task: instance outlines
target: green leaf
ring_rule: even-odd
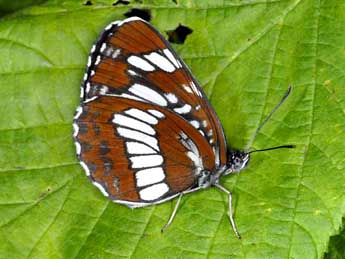
[[[325,254],[324,259],[341,259],[345,258],[345,246],[344,248],[345,240],[345,229],[343,228],[341,232],[337,235],[330,238],[329,249],[328,247],[328,252]],[[343,218],[343,225],[344,227],[344,222],[345,220]]]
[[[4,0],[0,0],[0,16],[4,15],[8,13],[14,12],[20,9],[40,3],[46,1],[44,0],[28,0],[14,1]]]
[[[83,1],[67,1],[50,0],[41,4],[22,9],[3,17],[0,24],[0,258],[142,258],[185,257],[206,258],[322,258],[327,249],[329,237],[339,231],[345,211],[345,123],[345,2],[336,0],[226,1],[168,0],[134,1],[129,5],[112,5],[113,1],[91,1],[94,5],[85,5]],[[233,192],[236,221],[243,240],[235,238],[227,217],[227,201],[225,195],[212,188],[186,196],[171,227],[163,234],[159,231],[169,217],[175,201],[146,208],[132,210],[109,201],[89,182],[76,158],[72,137],[72,119],[79,100],[79,88],[86,66],[88,53],[98,34],[109,22],[124,18],[124,13],[134,6],[151,10],[152,24],[164,34],[182,24],[194,30],[183,45],[174,45],[176,50],[187,63],[206,92],[215,108],[224,127],[229,146],[242,149],[263,119],[280,99],[290,84],[294,87],[291,96],[262,130],[255,140],[252,149],[264,148],[285,144],[297,144],[297,149],[266,152],[253,154],[250,165],[243,173],[222,178],[220,183]]]

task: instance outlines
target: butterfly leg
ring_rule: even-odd
[[[224,187],[216,183],[216,184],[213,185],[218,188],[220,190],[224,192],[228,195],[229,217],[233,230],[238,238],[241,239],[241,237],[239,233],[233,217],[232,204],[232,193]]]
[[[178,199],[175,205],[173,212],[172,212],[168,221],[163,227],[161,230],[162,233],[170,226],[173,220],[174,219],[179,206],[183,195],[185,193],[181,192],[178,197]]]

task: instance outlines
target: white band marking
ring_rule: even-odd
[[[137,100],[143,102],[147,102],[147,101],[138,97],[128,94],[123,93],[123,94],[120,95],[122,97],[134,100]],[[114,96],[118,96],[119,95],[114,95]]]
[[[77,155],[80,155],[81,151],[81,146],[79,142],[75,142],[76,150]]]
[[[192,107],[188,104],[187,104],[183,105],[184,106],[178,108],[174,108],[174,111],[180,114],[185,114],[190,112]]]
[[[195,128],[198,129],[200,127],[200,123],[197,121],[196,120],[192,120],[191,122],[190,120],[190,124]]]
[[[73,127],[74,131],[73,136],[76,137],[78,135],[79,131],[79,126],[75,123],[73,123]]]
[[[168,58],[175,66],[177,68],[179,68],[180,67],[177,61],[173,55],[170,51],[169,49],[164,49],[163,52]]]
[[[136,173],[137,186],[141,187],[144,186],[149,185],[160,182],[163,180],[164,180],[165,176],[163,169],[160,167],[156,167],[154,168],[153,168],[141,170],[137,172]]]
[[[160,155],[143,155],[139,156],[136,156],[130,157],[130,159],[132,163],[132,168],[143,168],[157,166],[161,165],[163,162],[163,157]]]
[[[155,135],[156,133],[156,132],[153,127],[150,126],[150,125],[135,119],[121,114],[115,114],[113,119],[113,123],[130,128],[134,129],[135,130],[141,131],[150,135]]]
[[[151,102],[155,104],[157,104],[161,106],[167,106],[167,102],[165,98],[156,91],[146,86],[139,84],[136,83],[132,85],[128,90],[134,94]]]
[[[182,85],[183,88],[189,93],[193,93],[192,89],[187,85]]]
[[[139,192],[140,197],[144,200],[151,201],[157,199],[162,196],[169,191],[169,187],[164,183],[159,183],[161,184],[156,184],[149,187],[145,188]]]
[[[86,164],[82,161],[79,162],[80,164],[83,168],[84,169],[87,176],[90,176],[90,171]]]
[[[118,127],[117,130],[118,133],[123,137],[139,141],[140,142],[142,142],[150,146],[157,151],[159,151],[158,143],[157,139],[140,132],[133,130],[128,129],[120,127]]]
[[[165,96],[168,100],[170,103],[177,103],[178,101],[178,99],[175,94],[171,93],[167,93],[166,95],[165,93]]]
[[[127,152],[130,154],[155,154],[158,152],[156,151],[150,147],[144,144],[136,142],[126,142]]]
[[[165,118],[165,116],[162,112],[155,110],[150,109],[150,110],[147,111],[156,117],[159,118]]]
[[[82,107],[80,106],[78,106],[76,112],[75,117],[74,115],[74,119],[78,119],[81,114],[83,111]]]
[[[153,52],[145,56],[145,58],[146,58],[161,69],[167,72],[172,72],[176,69],[175,68],[171,62],[168,59],[161,55],[156,52]]]
[[[127,59],[128,63],[129,63],[134,66],[141,69],[141,70],[148,71],[153,71],[156,69],[153,66],[143,59],[137,56],[131,56]]]
[[[139,118],[144,121],[150,124],[155,125],[158,123],[158,120],[154,117],[146,112],[143,111],[135,108],[132,108],[126,111],[125,112],[125,113],[132,116],[132,117]]]
[[[106,43],[103,43],[100,49],[100,52],[104,52],[104,50],[105,50],[107,46]]]

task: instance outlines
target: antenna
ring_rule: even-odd
[[[248,150],[251,146],[254,140],[261,129],[267,122],[278,109],[286,100],[289,95],[290,95],[292,88],[292,86],[289,86],[288,89],[285,94],[281,100],[268,115],[264,120],[259,126],[256,130],[255,132],[248,143],[245,150]],[[265,150],[270,150],[272,149],[283,148],[286,146],[280,146],[282,147],[278,147],[266,149]],[[254,152],[258,152],[259,150],[255,150],[250,152],[250,153]],[[265,151],[264,150],[260,150],[261,151]]]
[[[253,150],[247,153],[251,154],[250,153],[265,151],[273,150],[277,149],[286,148],[294,148],[297,146],[293,145],[284,145],[280,146],[269,148],[257,150]]]

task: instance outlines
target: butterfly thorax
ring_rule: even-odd
[[[206,188],[213,185],[218,183],[221,176],[227,175],[231,173],[234,173],[239,172],[245,168],[248,164],[250,159],[250,156],[248,152],[240,151],[235,150],[237,151],[229,151],[228,160],[227,164],[219,168],[214,172],[212,172],[207,170],[203,170],[199,173],[197,185],[202,188]]]

